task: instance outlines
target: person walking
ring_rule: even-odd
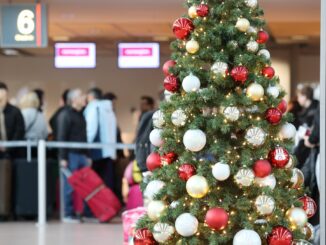
[[[86,127],[86,122],[83,116],[82,111],[85,105],[85,97],[80,89],[73,89],[69,91],[67,98],[67,105],[58,116],[58,120],[57,137],[58,141],[71,142],[78,142],[82,143],[87,142]],[[60,148],[59,153],[60,166],[67,169],[72,173],[80,169],[91,165],[91,161],[88,157],[87,151],[80,149],[70,149]],[[73,208],[73,190],[67,180],[66,176],[63,176],[64,181],[63,185],[64,191],[64,217],[63,221],[67,223],[72,223],[79,222]]]

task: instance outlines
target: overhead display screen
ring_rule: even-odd
[[[55,43],[55,67],[58,68],[96,68],[96,43]]]
[[[160,45],[157,43],[118,43],[118,67],[121,68],[158,68],[160,65]]]

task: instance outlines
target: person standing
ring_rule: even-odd
[[[117,144],[117,125],[115,113],[114,114],[112,103],[110,100],[102,100],[102,91],[98,88],[93,88],[88,91],[87,95],[87,99],[88,103],[85,109],[84,114],[85,119],[87,124],[87,141],[90,143]],[[113,146],[109,146],[102,149],[97,149],[91,150],[91,157],[94,162],[93,168],[100,176],[103,180],[105,184],[113,190],[115,189],[115,177],[114,160],[116,160],[117,154],[116,148]]]
[[[24,121],[23,117],[19,109],[12,105],[8,103],[8,88],[6,84],[0,81],[0,141],[18,141],[24,139],[25,130]],[[22,150],[18,148],[13,148],[7,149],[4,147],[0,147],[0,220],[6,219],[10,216],[12,208],[11,200],[12,192],[12,166],[11,159],[14,157],[21,157],[23,154]]]
[[[18,108],[8,103],[8,88],[6,84],[0,81],[0,141],[16,141],[23,140],[25,135],[25,128],[23,116]],[[16,151],[16,149],[12,149],[9,152],[3,148],[1,148],[1,155],[3,156],[12,153]]]
[[[60,106],[50,119],[49,123],[52,130],[52,136],[53,140],[56,140],[57,132],[58,117],[61,112],[67,107],[68,102],[68,94],[70,90],[68,89],[66,89],[63,93],[60,100],[59,104]]]
[[[58,141],[71,142],[78,142],[83,143],[87,142],[86,127],[86,122],[83,116],[82,111],[85,105],[85,97],[80,89],[73,89],[69,91],[67,98],[67,105],[58,116],[58,120],[57,137]],[[59,153],[60,166],[63,168],[67,168],[72,173],[78,170],[87,166],[91,165],[91,161],[88,158],[87,151],[80,149],[70,149],[60,148]],[[75,215],[73,205],[73,197],[72,199],[73,190],[67,180],[66,176],[63,176],[64,180],[64,220],[62,221],[69,223],[78,222]]]
[[[22,98],[20,102],[20,106],[23,116],[25,124],[25,139],[30,140],[35,140],[46,139],[48,135],[47,124],[45,118],[43,114],[39,109],[40,103],[38,97],[35,92],[30,92],[25,95]]]
[[[135,153],[135,157],[138,165],[141,172],[145,172],[149,170],[147,170],[146,162],[147,156],[152,152],[153,148],[149,139],[149,136],[153,128],[152,117],[155,111],[154,110],[155,106],[154,99],[148,96],[142,96],[140,105],[141,115],[136,134],[136,138],[135,142],[136,146]]]
[[[310,149],[304,145],[304,136],[308,134],[312,127],[315,115],[318,108],[319,102],[313,99],[314,90],[308,85],[303,85],[298,88],[297,95],[298,102],[302,109],[298,114],[298,119],[301,127],[298,134],[300,137],[301,133],[299,132],[304,132],[304,135],[302,135],[300,140],[294,150],[294,153],[298,160],[298,168],[301,168],[310,154]]]

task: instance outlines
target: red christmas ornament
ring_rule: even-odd
[[[191,177],[196,174],[196,169],[193,165],[189,164],[183,164],[179,167],[178,172],[179,178],[185,181],[186,181]]]
[[[162,166],[169,165],[174,162],[177,158],[178,157],[176,153],[172,152],[171,152],[164,154],[161,158],[161,164]]]
[[[275,108],[269,108],[265,113],[265,117],[267,121],[273,125],[276,125],[281,121],[282,117],[282,113],[279,109]]]
[[[208,226],[212,229],[216,230],[220,230],[224,229],[227,225],[228,223],[229,217],[226,211],[222,208],[211,208],[206,214],[205,221]]]
[[[272,79],[274,77],[275,73],[275,72],[274,68],[270,67],[266,67],[262,69],[262,75],[270,79]]]
[[[177,77],[172,75],[170,75],[166,77],[164,81],[164,88],[170,92],[174,93],[174,92],[178,91],[179,86],[179,82]]]
[[[258,160],[254,163],[253,168],[253,170],[255,174],[256,177],[263,178],[271,174],[272,170],[272,167],[269,161],[267,160]]]
[[[257,43],[262,44],[266,43],[267,42],[269,38],[269,34],[265,31],[259,31],[257,35],[257,40],[256,38]]]
[[[240,82],[238,83],[244,84],[248,77],[249,72],[247,68],[243,66],[237,66],[232,69],[231,74],[232,78],[237,82]]]
[[[304,197],[299,198],[299,201],[301,201],[303,205],[303,209],[304,209],[308,217],[309,218],[313,217],[317,211],[317,207],[316,203],[312,198],[308,196],[304,196]]]
[[[277,107],[283,114],[287,111],[287,101],[284,99],[282,99],[282,100]]]
[[[207,4],[199,4],[201,5],[197,6],[196,11],[198,16],[201,17],[206,17],[209,13],[209,8]]]
[[[170,75],[174,75],[173,74],[169,72],[169,69],[175,66],[176,64],[177,63],[173,60],[169,60],[165,62],[163,66],[163,72],[166,76]]]
[[[180,18],[176,20],[173,25],[173,31],[175,35],[178,39],[186,39],[194,29],[194,26],[191,20],[187,18]]]
[[[282,226],[277,226],[273,228],[271,233],[267,236],[268,245],[292,245],[293,240],[293,236],[291,231],[288,229]]]
[[[146,161],[146,165],[149,171],[154,171],[156,169],[161,167],[161,157],[158,153],[154,152],[152,153],[148,156]]]
[[[290,156],[287,150],[282,147],[277,147],[275,148],[269,152],[269,160],[272,165],[277,168],[281,168],[285,167],[288,163],[290,159]]]
[[[134,236],[134,245],[154,245],[158,244],[155,240],[152,233],[146,228],[142,228],[144,229],[137,230]]]

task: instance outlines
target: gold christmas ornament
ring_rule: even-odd
[[[260,146],[264,144],[266,138],[266,134],[264,130],[259,127],[252,127],[248,129],[246,133],[245,138],[249,144],[250,144],[255,147],[256,147]]]
[[[245,32],[249,29],[250,25],[250,21],[249,23],[248,19],[244,18],[239,18],[235,26],[238,30],[242,32]]]
[[[254,53],[258,51],[259,45],[257,42],[252,40],[253,41],[249,41],[246,46],[248,51],[252,52]]]
[[[294,168],[292,171],[292,176],[291,180],[292,184],[292,188],[297,189],[301,187],[303,185],[304,181],[304,176],[301,170],[297,169],[298,168]]]
[[[243,186],[247,187],[252,185],[254,181],[255,177],[254,173],[251,169],[247,168],[241,168],[234,177],[235,181],[239,186]]]
[[[195,6],[191,6],[188,10],[188,16],[191,18],[196,18],[198,16],[197,13],[197,7]]]
[[[191,54],[195,54],[199,49],[199,43],[196,41],[192,39],[193,40],[188,41],[186,44],[186,48],[187,52]]]
[[[307,223],[306,226],[301,229],[302,233],[305,234],[306,237],[304,238],[309,241],[313,241],[315,237],[315,233],[314,228],[312,225],[313,224]]]
[[[253,83],[249,85],[246,92],[247,96],[253,101],[259,101],[263,98],[264,94],[264,87],[257,83]]]
[[[166,209],[166,204],[162,201],[151,201],[148,206],[147,211],[147,213],[150,219],[154,221],[157,221],[161,216]]]
[[[269,187],[273,190],[276,186],[276,179],[274,175],[272,174],[270,175],[269,175],[263,178],[256,177],[255,180],[255,184],[261,187]]]
[[[186,188],[187,192],[191,197],[196,198],[202,198],[207,195],[207,194],[209,190],[209,186],[207,181],[205,177],[197,175],[195,175],[188,179],[188,180],[186,184]]]
[[[154,113],[152,118],[154,127],[158,128],[162,128],[165,123],[164,118],[164,114],[159,110],[158,110]]]
[[[290,157],[289,161],[285,167],[286,169],[290,169],[294,167],[295,163],[295,160],[294,162],[293,156],[290,155]]]
[[[302,208],[294,207],[292,208],[291,208],[286,212],[286,216],[288,220],[292,226],[293,229],[300,228],[302,228],[307,224],[308,218],[306,213]]]
[[[238,108],[236,107],[228,107],[224,109],[223,113],[226,119],[231,120],[229,121],[233,121],[233,122],[238,120],[240,116],[240,112]]]
[[[163,243],[170,239],[175,232],[175,231],[174,227],[165,223],[156,223],[153,228],[153,233],[154,239],[158,242]]]
[[[268,215],[272,214],[275,208],[275,202],[273,198],[269,196],[265,195],[261,195],[256,198],[255,205],[259,214],[264,215]]]

